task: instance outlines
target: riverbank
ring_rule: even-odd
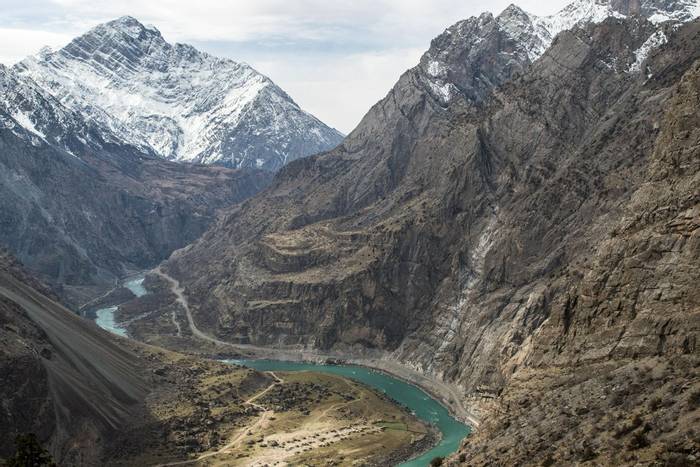
[[[389,455],[384,461],[387,465],[400,465],[410,461],[423,455],[429,451],[440,442],[441,436],[440,432],[434,426],[428,425],[428,432],[422,439],[415,443]]]
[[[122,319],[118,320],[119,306],[131,299],[141,297],[147,294],[147,290],[143,286],[144,274],[135,274],[127,277],[111,291],[99,298],[100,302],[99,308],[91,308],[83,311],[83,316],[94,320],[97,325],[108,331],[123,337],[129,337],[127,329],[129,322]]]
[[[480,424],[480,419],[474,414],[461,402],[462,392],[458,386],[443,382],[419,372],[385,356],[381,357],[362,356],[334,353],[321,353],[299,348],[275,348],[230,344],[234,348],[239,348],[250,359],[268,359],[294,362],[323,363],[332,361],[364,367],[385,373],[390,376],[416,386],[420,388],[443,405],[453,417],[476,430]]]
[[[463,405],[459,400],[461,396],[460,390],[457,386],[444,383],[426,376],[395,361],[383,360],[375,360],[349,359],[348,363],[366,367],[383,372],[393,377],[414,385],[420,388],[443,405],[453,417],[462,422],[467,424],[474,429],[478,428],[480,424],[480,420]]]
[[[389,402],[392,402],[412,416],[417,418],[425,426],[434,428],[436,432],[421,431],[419,437],[394,456],[391,461],[401,462],[401,467],[423,467],[436,457],[444,457],[453,453],[458,449],[462,441],[471,431],[470,427],[451,416],[447,408],[416,385],[391,376],[384,372],[367,367],[343,363],[314,363],[284,360],[256,359],[230,360],[230,362],[249,367],[259,371],[273,371],[285,374],[303,372],[310,373],[331,374],[352,380],[373,389]],[[406,430],[388,418],[379,422],[380,426],[384,426],[389,434],[394,430]]]
[[[419,456],[440,442],[440,432],[390,395],[349,378],[327,375],[323,372],[303,373],[293,376],[278,377],[272,372],[261,371],[273,376],[276,380],[258,394],[242,402],[253,407],[261,416],[243,429],[236,430],[224,444],[217,434],[202,440],[208,444],[195,459],[220,459],[228,465],[251,465],[247,462],[272,465],[285,459],[295,457],[295,462],[317,461],[334,457],[338,452],[349,459],[368,461],[373,465],[392,464]],[[121,285],[129,289],[137,296],[146,293],[142,286],[142,276]],[[223,347],[208,341],[210,359],[220,350],[237,353],[235,347],[227,344]],[[214,392],[223,390],[217,378],[190,382],[211,387]],[[204,424],[212,416],[225,421],[231,416],[217,409],[199,421]],[[107,327],[111,332],[122,335],[116,322]],[[174,463],[189,463],[194,459],[180,460],[176,454]],[[264,405],[256,405],[255,400],[269,398]],[[197,356],[205,357],[203,352]],[[192,338],[198,342],[202,339]]]
[[[470,412],[462,402],[463,396],[462,390],[458,386],[443,382],[416,371],[394,360],[389,359],[387,354],[370,350],[366,350],[364,355],[352,355],[351,352],[323,354],[294,346],[286,348],[279,348],[260,347],[248,344],[234,344],[226,342],[199,329],[192,315],[184,289],[180,286],[179,282],[159,267],[150,272],[165,280],[176,298],[177,303],[184,309],[188,324],[193,335],[200,339],[219,345],[234,347],[243,352],[249,352],[252,357],[292,361],[306,361],[320,363],[330,360],[338,360],[383,371],[392,376],[419,387],[444,405],[453,417],[475,428],[479,427],[479,420],[474,413]]]

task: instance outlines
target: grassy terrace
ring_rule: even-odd
[[[230,449],[208,459],[207,465],[281,465],[285,464],[328,465],[347,465],[359,460],[367,462],[380,462],[386,455],[406,447],[425,434],[425,427],[417,420],[375,392],[358,383],[332,375],[309,372],[275,373],[281,382],[254,401],[266,410],[262,414],[263,421],[238,431],[233,436],[236,442]]]

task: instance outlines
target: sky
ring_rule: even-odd
[[[383,98],[403,72],[416,64],[432,39],[457,21],[488,11],[498,14],[513,0],[204,0],[0,0],[0,63],[10,65],[36,52],[44,45],[58,48],[98,24],[125,15],[131,15],[143,23],[157,27],[169,42],[187,43],[215,55],[246,62],[275,81],[304,109],[344,133],[349,133],[374,103]],[[569,0],[521,0],[518,5],[530,13],[541,15],[553,14],[567,4]]]

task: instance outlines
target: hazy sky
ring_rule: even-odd
[[[344,1],[322,0],[141,0],[109,1],[105,0],[0,0],[0,63],[10,65],[28,55],[36,53],[42,45],[59,47],[97,24],[125,15],[131,15],[144,23],[156,26],[168,41],[188,43],[213,54],[247,62],[281,86],[304,108],[328,124],[346,133],[353,129],[370,106],[385,95],[403,71],[415,65],[433,38],[456,21],[487,11],[498,13],[512,1],[506,0],[362,0]],[[569,2],[565,0],[523,0],[517,4],[530,13],[544,15],[553,13]]]

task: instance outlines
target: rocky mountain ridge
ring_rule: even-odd
[[[185,44],[168,44],[156,28],[143,25],[133,18],[127,16],[97,26],[58,51],[43,49],[38,55],[27,58],[13,67],[15,72],[29,78],[68,108],[79,113],[95,123],[103,131],[114,135],[122,142],[169,160],[276,170],[290,160],[330,149],[340,142],[342,135],[303,110],[278,86],[248,65],[214,57]]]
[[[491,87],[501,85],[504,80],[521,71],[522,67],[537,60],[550,46],[559,33],[588,24],[601,22],[608,18],[624,18],[628,16],[641,16],[656,24],[688,21],[700,15],[700,3],[695,0],[672,1],[662,0],[630,1],[577,0],[556,13],[548,16],[539,17],[526,12],[513,3],[496,17],[488,13],[459,22],[449,28],[434,40],[431,47],[421,59],[420,67],[433,96],[446,105],[454,92],[462,93],[468,98],[477,100],[490,93]],[[499,72],[464,66],[464,62],[480,66],[483,60],[476,58],[477,53],[509,65]],[[478,45],[490,34],[499,34],[509,45],[500,49],[486,49]],[[481,86],[484,90],[475,93],[471,86],[465,86],[465,78]],[[465,53],[469,56],[459,56]]]
[[[700,51],[699,23],[651,22],[644,15],[658,15],[659,5],[678,6],[674,2],[611,3],[619,14],[561,32],[533,63],[521,36],[501,23],[522,17],[512,8],[495,18],[487,14],[461,22],[434,40],[418,67],[408,71],[336,150],[286,165],[267,190],[232,209],[194,244],[173,254],[164,267],[184,285],[198,325],[224,340],[273,346],[298,346],[343,354],[381,354],[432,376],[459,384],[471,409],[494,422],[464,448],[463,459],[481,465],[497,457],[511,463],[563,464],[595,459],[612,464],[691,455],[699,450],[692,428],[697,418],[696,376],[698,323],[697,267],[697,160],[695,78]],[[678,418],[661,416],[657,402],[633,416],[611,391],[627,384],[650,384],[658,396],[667,398]],[[577,440],[576,427],[562,420],[573,410],[580,410],[589,442]],[[646,407],[650,402],[644,391],[630,390],[624,396]],[[601,422],[630,426],[596,433],[594,427]],[[659,384],[646,377],[670,366]],[[654,182],[675,191],[664,194],[651,188]],[[546,423],[540,420],[552,412],[563,414]],[[664,426],[645,423],[658,415]],[[542,428],[529,435],[536,417]]]

